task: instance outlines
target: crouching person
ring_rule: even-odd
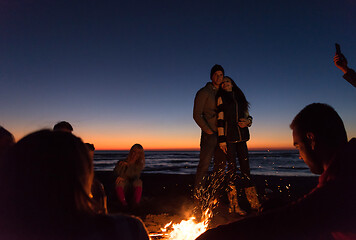
[[[123,207],[128,206],[129,198],[131,205],[137,206],[140,202],[142,194],[142,181],[140,178],[141,173],[145,165],[145,160],[144,149],[140,144],[136,144],[132,146],[126,159],[118,161],[114,169],[114,173],[116,177],[115,185],[117,196]]]

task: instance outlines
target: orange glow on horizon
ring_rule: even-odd
[[[162,150],[179,150],[192,151],[199,150],[199,138],[191,138],[183,139],[175,138],[177,139],[155,136],[157,137],[142,137],[144,136],[138,137],[128,136],[124,138],[114,137],[110,137],[107,136],[103,137],[96,137],[98,138],[91,137],[87,138],[82,136],[83,141],[93,143],[96,150],[130,150],[131,146],[137,143],[141,144],[145,150],[157,150],[155,151]]]
[[[118,131],[100,131],[100,133],[91,129],[79,129],[74,131],[75,135],[80,137],[83,141],[94,144],[96,150],[119,150],[126,151],[130,149],[132,145],[139,143],[148,151],[200,151],[200,133],[198,128],[197,131],[176,132],[159,134],[150,132],[149,133],[137,132],[122,132],[118,133]],[[259,132],[252,133],[251,139],[247,143],[249,151],[258,150],[288,150],[295,149],[292,143],[292,137],[290,132],[278,135],[278,134],[273,135]],[[32,131],[15,131],[14,134],[16,141],[20,140],[24,136]]]
[[[142,145],[145,150],[152,151],[199,151],[200,149],[199,145],[200,139],[199,138],[195,139],[177,140],[166,139],[162,140],[158,139],[145,139],[134,141],[132,138],[131,141],[126,139],[118,141],[118,139],[104,139],[101,141],[97,141],[100,139],[94,139],[88,142],[94,143],[96,150],[114,150],[125,151],[130,149],[133,144],[138,143]],[[248,147],[250,151],[263,150],[291,150],[295,149],[291,141],[266,141],[255,139],[257,140],[251,140],[247,142]]]

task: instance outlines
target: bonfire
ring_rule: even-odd
[[[183,220],[178,223],[174,223],[171,221],[164,226],[164,227],[160,229],[160,232],[156,233],[151,233],[150,236],[151,238],[179,240],[194,240],[208,229],[209,223],[212,217],[212,209],[208,209],[203,213],[200,221],[199,222],[195,216],[190,216],[187,220]]]
[[[161,239],[188,240],[194,240],[208,229],[208,226],[213,216],[213,210],[217,207],[218,203],[216,199],[217,190],[218,190],[224,180],[224,177],[213,177],[209,182],[208,187],[204,188],[202,187],[197,190],[194,196],[199,204],[195,208],[188,218],[177,223],[171,221],[166,224],[161,228],[159,232],[149,234],[151,238]],[[201,212],[201,217],[197,217],[193,212]]]

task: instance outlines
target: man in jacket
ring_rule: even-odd
[[[226,157],[222,150],[218,147],[217,140],[217,118],[216,95],[224,76],[224,70],[222,66],[215,64],[211,69],[210,77],[211,81],[198,91],[195,97],[193,113],[193,117],[198,126],[201,128],[200,159],[197,169],[195,183],[195,190],[201,187],[204,187],[205,182],[205,178],[207,174],[210,163],[214,155],[214,172],[218,171],[219,161]]]

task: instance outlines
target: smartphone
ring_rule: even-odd
[[[341,64],[339,63],[344,61],[344,57],[342,53],[341,52],[340,45],[337,43],[335,43],[336,53],[339,57],[339,61],[337,61],[337,64]]]
[[[335,43],[336,53],[336,54],[341,55],[340,45],[337,43]]]

